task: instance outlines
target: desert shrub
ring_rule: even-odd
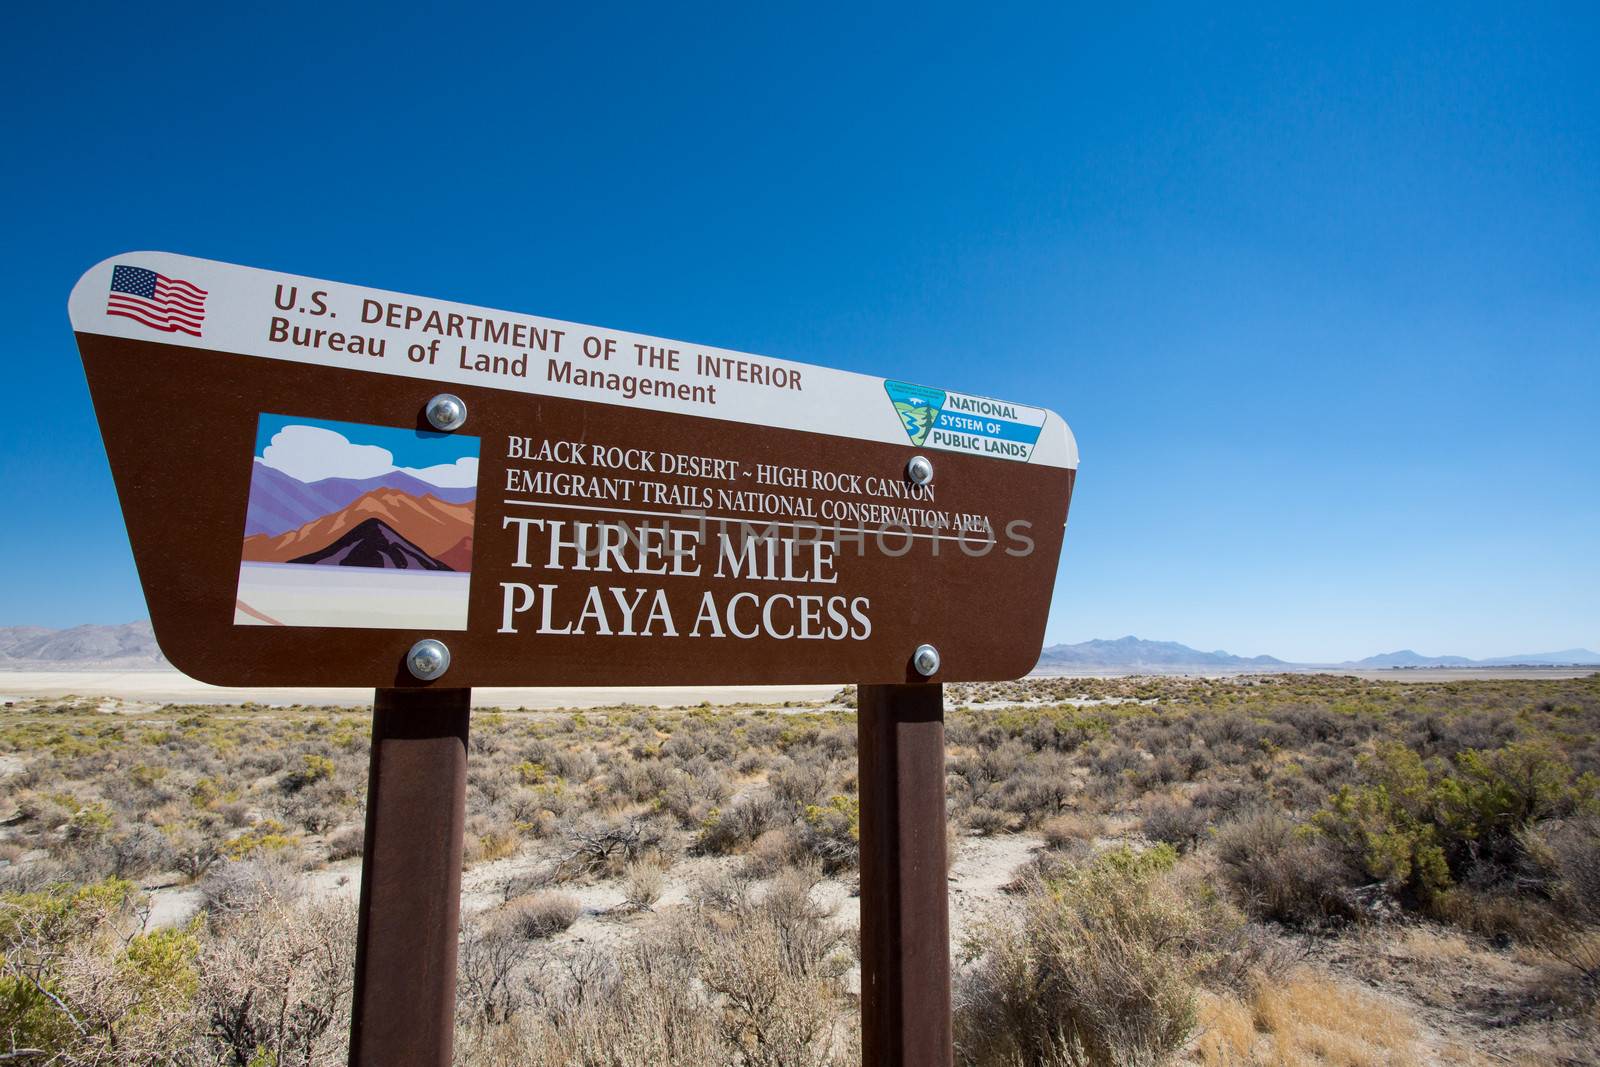
[[[840,794],[831,797],[826,805],[811,805],[805,809],[800,830],[801,848],[820,862],[828,872],[855,868],[859,865],[860,805],[857,796]]]
[[[236,829],[248,826],[252,818],[252,810],[251,805],[242,799],[232,800],[219,800],[210,805],[210,810],[215,812],[225,826]]]
[[[326,842],[329,861],[335,861],[361,856],[364,850],[364,825],[352,824],[341,827],[330,834]]]
[[[803,812],[807,807],[821,802],[827,794],[830,778],[827,767],[819,763],[803,762],[785,758],[769,774],[768,785],[774,796],[796,813]]]
[[[661,853],[667,840],[660,827],[648,819],[608,820],[590,816],[561,828],[560,835],[568,849],[567,853],[557,864],[552,876],[556,881],[584,877],[611,877],[621,874],[629,863],[648,855]]]
[[[730,795],[729,784],[724,776],[714,771],[701,760],[702,766],[678,771],[662,794],[662,806],[678,820],[680,826],[685,829],[695,829],[710,810],[723,804]]]
[[[1054,752],[1029,758],[1025,767],[1015,772],[999,786],[996,803],[1007,810],[1022,815],[1026,823],[1033,824],[1062,810],[1078,790],[1066,759]]]
[[[1215,821],[1225,818],[1250,807],[1257,802],[1255,794],[1240,783],[1228,782],[1205,782],[1197,786],[1189,795],[1190,802],[1196,808],[1206,812],[1210,820]]]
[[[293,869],[283,862],[270,858],[227,861],[210,869],[200,883],[203,907],[214,920],[224,921],[237,916],[260,912],[275,904],[285,904],[298,899],[304,890]]]
[[[1184,1046],[1196,1022],[1193,979],[1211,963],[1206,953],[1193,950],[1204,921],[1167,876],[1176,856],[1170,848],[1161,845],[1142,854],[1119,848],[1059,878],[1036,883],[1028,892],[1021,917],[989,924],[974,941],[985,949],[961,975],[956,988],[956,1038],[961,1061],[977,1067],[1114,1067],[1157,1064]]]
[[[623,887],[625,903],[635,909],[648,910],[658,902],[665,886],[665,870],[661,863],[651,860],[638,860],[629,864],[624,876]]]
[[[979,787],[992,783],[1004,783],[1027,773],[1035,754],[1028,746],[1018,741],[1008,739],[993,747],[982,747],[972,760],[959,763],[962,774]]]
[[[745,856],[743,872],[752,878],[765,878],[771,876],[784,867],[792,865],[799,859],[801,846],[795,830],[791,827],[782,827],[765,831],[752,843]]]
[[[1119,784],[1125,775],[1142,767],[1145,761],[1144,756],[1136,749],[1123,743],[1108,743],[1100,745],[1091,757],[1090,766],[1096,776]]]
[[[1212,766],[1213,761],[1208,749],[1196,739],[1182,749],[1173,751],[1172,758],[1176,760],[1180,767],[1182,780],[1193,781]]]
[[[1098,818],[1081,814],[1069,813],[1056,816],[1046,821],[1042,826],[1046,847],[1057,850],[1067,850],[1089,847],[1101,832],[1102,824]]]
[[[660,790],[651,783],[648,768],[652,765],[641,763],[630,757],[621,757],[613,760],[605,776],[605,789],[609,794],[636,802],[648,799]],[[525,775],[523,781],[528,784],[537,784],[537,779],[531,781]]]
[[[1600,781],[1588,775],[1577,776],[1565,756],[1544,743],[1518,742],[1491,751],[1469,750],[1457,756],[1452,766],[1437,775],[1434,784],[1434,818],[1441,825],[1447,857],[1453,870],[1461,871],[1470,863],[1494,864],[1510,868],[1522,855],[1521,833],[1540,820],[1587,811],[1599,812]]]
[[[468,817],[463,852],[463,862],[468,865],[502,859],[514,855],[521,845],[521,835],[515,824],[504,818],[494,818],[487,815],[476,815]]]
[[[1209,824],[1209,818],[1205,809],[1198,809],[1185,800],[1168,796],[1154,798],[1148,802],[1141,824],[1142,833],[1153,841],[1169,844],[1181,852],[1191,850],[1204,835]]]
[[[177,1062],[200,1053],[192,1003],[197,983],[198,940],[191,932],[171,930],[140,934],[133,913],[137,894],[128,882],[112,880],[85,886],[56,885],[41,893],[6,895],[0,902],[0,1031],[7,1043],[4,1059],[30,1063],[91,1064],[140,1064]]]
[[[302,755],[300,765],[285,774],[282,780],[283,789],[287,792],[296,792],[314,783],[332,778],[336,770],[334,762],[325,756],[312,753],[307,753]]]
[[[351,805],[351,793],[332,779],[319,779],[298,789],[281,804],[281,811],[286,819],[310,833],[319,834],[328,831],[343,819]]]
[[[355,946],[355,910],[350,902],[315,902],[274,900],[257,911],[233,915],[218,934],[207,942],[201,955],[197,1000],[206,1024],[207,1042],[216,1048],[220,1062],[235,1064],[314,1064],[339,1062],[345,1055]]]
[[[1362,760],[1368,783],[1343,787],[1314,818],[1313,825],[1370,877],[1382,883],[1393,892],[1429,902],[1451,884],[1449,869],[1431,813],[1430,775],[1417,754],[1397,743],[1382,744],[1375,755]]]
[[[699,975],[708,990],[724,999],[721,1033],[729,1047],[748,1050],[743,1061],[753,1067],[822,1067],[835,1062],[832,1034],[836,1015],[845,1000],[843,980],[852,963],[850,933],[830,920],[830,914],[809,899],[816,874],[790,869],[779,876],[758,904],[739,900],[731,916],[736,922],[727,927],[714,923],[707,928],[718,933],[704,955]]]
[[[550,937],[567,929],[577,920],[581,910],[580,902],[572,895],[545,890],[511,900],[501,908],[498,918],[508,932],[527,941]]]
[[[111,874],[119,878],[135,878],[154,872],[168,869],[177,862],[177,855],[169,839],[156,828],[140,822],[113,837],[109,845]]]
[[[1513,942],[1537,946],[1552,946],[1567,938],[1572,930],[1552,903],[1500,887],[1482,889],[1466,884],[1454,886],[1440,893],[1432,903],[1431,914],[1442,921],[1502,944]]]
[[[203,877],[221,857],[221,842],[218,837],[204,829],[196,826],[185,826],[172,829],[168,833],[176,868],[191,881],[196,881]]]
[[[698,730],[686,727],[675,732],[660,745],[661,758],[682,763],[706,753],[707,735]]]
[[[1163,754],[1147,762],[1132,775],[1133,784],[1140,789],[1145,790],[1187,780],[1186,764],[1170,754]]]
[[[975,833],[984,836],[1007,832],[1012,828],[1013,815],[1006,811],[982,805],[974,805],[965,812],[964,821]]]
[[[1318,837],[1275,810],[1263,809],[1245,814],[1217,829],[1212,849],[1223,876],[1242,906],[1257,916],[1295,926],[1314,926],[1355,917],[1358,909],[1348,890],[1354,874]]]
[[[748,906],[752,896],[752,879],[742,870],[722,868],[708,873],[699,878],[692,888],[690,896],[695,907],[705,914],[734,913]]]
[[[748,797],[725,809],[713,809],[701,820],[693,847],[697,852],[710,855],[728,854],[743,848],[765,831],[779,822],[782,814],[778,802],[769,797]]]
[[[1543,879],[1547,893],[1563,912],[1579,923],[1600,923],[1600,816],[1589,815],[1572,819],[1550,821],[1524,831],[1523,842],[1531,862]]]
[[[514,978],[517,968],[524,960],[528,947],[526,941],[504,927],[481,916],[462,919],[457,968],[458,981],[457,1014],[476,1024],[501,1025],[509,1022],[522,1004],[524,989]]]
[[[853,760],[857,753],[857,732],[854,727],[841,725],[821,731],[815,745],[831,760]]]
[[[556,775],[572,783],[583,783],[594,777],[598,769],[598,761],[592,751],[586,746],[559,750],[551,754],[549,764]]]
[[[1341,788],[1314,818],[1315,826],[1372,876],[1405,900],[1431,905],[1457,880],[1471,875],[1476,884],[1487,885],[1511,875],[1523,861],[1526,830],[1539,820],[1594,809],[1600,785],[1591,775],[1577,776],[1563,755],[1543,743],[1520,742],[1489,752],[1466,750],[1452,762],[1438,761],[1430,768],[1416,753],[1397,743],[1381,743],[1374,754],[1361,760],[1362,783]]]
[[[222,842],[221,847],[224,855],[235,861],[258,856],[271,856],[286,863],[291,862],[298,850],[299,839],[273,818],[259,822]]]
[[[1466,713],[1438,712],[1427,714],[1412,723],[1407,733],[1408,744],[1425,757],[1440,756],[1449,758],[1468,750],[1486,751],[1500,748],[1516,740],[1517,726],[1516,721],[1503,713],[1474,711]]]
[[[1339,714],[1325,705],[1294,703],[1278,709],[1277,714],[1279,721],[1292,728],[1302,742],[1308,744],[1342,738],[1346,730],[1356,722],[1351,716]]]

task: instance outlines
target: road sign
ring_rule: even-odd
[[[117,255],[90,269],[74,288],[69,307],[155,629],[164,652],[185,673],[222,685],[423,686],[406,662],[416,642],[439,641],[448,658],[435,676],[450,686],[948,681],[1009,678],[1028,672],[1040,649],[1077,462],[1075,440],[1060,417],[1039,407],[660,338],[160,253]]]

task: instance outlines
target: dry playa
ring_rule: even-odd
[[[225,687],[209,685],[172,670],[116,671],[0,671],[0,701],[73,697],[141,703],[187,703],[217,705],[251,703],[279,706],[308,705],[371,706],[373,690],[356,688],[291,688]],[[838,685],[797,685],[789,686],[690,686],[571,688],[474,688],[472,706],[537,710],[631,706],[665,708],[690,706],[704,702],[713,705],[812,703],[825,701],[840,690]]]

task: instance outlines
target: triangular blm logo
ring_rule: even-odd
[[[922,445],[936,422],[946,398],[946,393],[942,390],[900,382],[885,380],[885,389],[912,443],[916,445]]]

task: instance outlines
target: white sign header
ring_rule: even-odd
[[[1044,409],[811,365],[516,313],[498,311],[164,253],[134,252],[104,260],[80,278],[69,300],[73,330],[252,356],[568,398],[1071,468],[1079,466],[1076,442],[1062,418]]]

